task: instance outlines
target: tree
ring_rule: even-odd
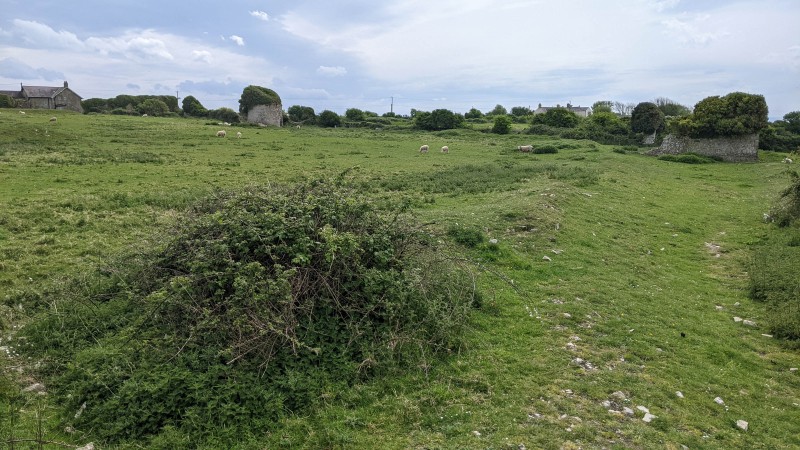
[[[506,115],[499,115],[494,117],[494,122],[491,132],[497,134],[509,134],[511,130],[512,126],[512,120]]]
[[[592,106],[592,110],[593,114],[600,113],[610,113],[613,111],[613,107],[614,103],[611,101],[596,101]]]
[[[610,111],[603,111],[601,107],[601,112],[594,112],[588,119],[588,123],[595,125],[604,132],[616,135],[623,135],[628,133],[629,129],[626,123],[615,114]]]
[[[637,133],[652,134],[664,126],[664,114],[655,103],[647,102],[640,102],[633,110],[631,114],[631,130]]]
[[[692,137],[709,138],[724,136],[738,136],[757,133],[768,126],[768,109],[764,96],[739,92],[733,92],[722,97],[716,96],[707,97],[696,104],[693,113],[675,121],[673,126],[676,133]]]
[[[154,98],[150,98],[140,103],[137,109],[140,114],[146,114],[150,116],[162,116],[166,115],[169,111],[169,107],[164,101]]]
[[[511,115],[517,117],[523,117],[531,115],[532,113],[531,109],[527,107],[518,106],[516,107],[512,107],[511,110]]]
[[[468,112],[464,114],[465,119],[479,119],[483,117],[484,115],[481,111],[473,107]]]
[[[300,122],[310,124],[314,124],[317,118],[314,110],[312,107],[296,105],[294,105],[288,109],[288,117],[291,122]]]
[[[84,113],[100,113],[105,112],[109,109],[108,106],[108,102],[106,99],[96,98],[88,98],[90,99],[82,100],[81,102]],[[3,103],[0,101],[0,105]]]
[[[687,107],[664,97],[656,98],[654,102],[663,113],[666,116],[685,116],[691,113],[690,109]]]
[[[563,107],[557,107],[549,109],[546,113],[534,115],[532,122],[534,124],[542,124],[559,128],[575,128],[580,122],[580,118],[574,113]]]
[[[489,115],[507,115],[508,113],[506,109],[506,108],[499,104],[497,104],[492,111],[486,114]]]
[[[800,134],[800,111],[794,111],[784,115],[783,118],[785,128],[790,132],[796,134]]]
[[[363,111],[359,109],[355,108],[350,108],[345,111],[345,116],[348,120],[355,121],[363,121],[365,117],[365,115]]]
[[[614,102],[613,107],[613,111],[621,116],[630,116],[632,112],[636,105],[637,104],[631,103]]]
[[[325,127],[336,127],[341,125],[341,117],[333,111],[328,110],[324,110],[319,114],[318,119],[318,125]]]
[[[281,100],[278,94],[274,91],[270,89],[258,86],[251,85],[244,88],[244,89],[239,101],[239,112],[245,114],[254,107],[260,105],[281,105]]]
[[[208,115],[208,110],[193,96],[189,95],[183,99],[182,107],[184,114],[189,116],[196,117],[204,117]]]
[[[240,122],[240,117],[238,113],[230,108],[224,107],[214,110],[210,110],[208,115],[212,118],[218,120],[229,123],[236,123]]]
[[[414,126],[421,129],[434,131],[458,128],[462,126],[464,121],[464,117],[446,109],[437,109],[431,112],[426,112],[418,111],[414,118]]]

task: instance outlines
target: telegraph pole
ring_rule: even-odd
[[[393,96],[391,97],[390,112],[393,113]]]

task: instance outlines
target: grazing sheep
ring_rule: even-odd
[[[242,137],[242,133],[241,132],[237,132],[236,135],[237,138],[241,138]]]
[[[141,118],[142,117],[148,117],[148,114],[142,114]]]
[[[23,111],[20,111],[19,114],[24,115],[27,113]]]
[[[782,162],[785,163],[789,164],[793,163],[793,160],[788,157],[785,157]]]
[[[54,116],[50,118],[49,121],[51,122],[55,122],[57,121],[57,117]]]
[[[420,153],[427,153],[429,149],[429,147],[426,143],[426,145],[422,145],[419,150]]]
[[[448,146],[444,146],[442,147],[441,148],[441,152],[444,153],[449,153],[449,148]]]
[[[225,126],[229,126],[232,124],[225,122],[223,122],[222,125]]]
[[[301,129],[301,126],[300,125],[296,125],[297,130],[298,129]]]
[[[531,152],[533,147],[531,146],[533,145],[521,145],[523,146],[518,146],[518,150],[521,152]]]
[[[224,130],[219,130],[216,134],[217,137],[225,137],[226,135],[226,131]]]

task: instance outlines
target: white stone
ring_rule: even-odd
[[[76,448],[76,450],[94,450],[95,448],[95,447],[92,441],[84,446]]]
[[[753,326],[753,327],[757,326],[756,322],[749,320],[743,320],[743,322],[742,323],[747,326]]]
[[[479,437],[481,436],[481,433],[479,431],[475,430],[472,433],[474,436]]]
[[[794,372],[798,371],[798,368],[794,367],[789,369],[790,372]]]
[[[623,392],[619,391],[616,391],[612,393],[611,396],[617,398],[621,400],[626,400],[626,396]]]
[[[47,391],[44,385],[40,383],[35,383],[31,385],[22,390],[24,391],[22,392],[35,392],[39,393]]]
[[[714,400],[717,404],[722,405],[725,403],[721,397],[716,397]]]
[[[608,400],[606,400],[602,402],[602,406],[607,409],[611,407],[612,405],[612,403]]]
[[[628,407],[624,407],[623,409],[623,413],[627,415],[632,416],[634,415],[634,411],[630,408]]]
[[[652,420],[657,418],[658,417],[649,413],[646,413],[642,420],[647,423],[651,422]]]
[[[736,316],[734,317],[733,318],[734,322],[738,323],[743,321],[743,319],[737,316]]]
[[[747,421],[741,420],[737,420],[736,424],[738,428],[743,429],[741,430],[747,431],[749,425]]]
[[[545,261],[548,261],[549,262],[553,260],[551,258],[547,256],[543,256],[543,258],[541,258]]]
[[[676,391],[676,393],[675,393],[678,398],[684,398],[684,396],[682,392],[680,391]]]
[[[567,318],[571,318],[573,316],[569,313],[563,313],[563,317]]]
[[[493,245],[497,245],[498,244],[498,240],[493,238],[493,239],[488,240],[490,241],[488,242]]]

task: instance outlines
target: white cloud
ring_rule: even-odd
[[[239,46],[244,46],[245,44],[244,39],[241,37],[237,35],[232,35],[228,38],[233,41]]]
[[[208,64],[212,64],[212,55],[210,51],[204,50],[193,50],[191,54],[193,60],[200,61]]]
[[[339,76],[343,76],[347,74],[346,68],[339,66],[332,67],[330,66],[318,66],[317,73],[324,76],[335,77]]]
[[[74,33],[63,31],[56,31],[44,24],[34,21],[16,19],[12,22],[14,26],[13,34],[19,36],[26,44],[40,48],[71,48],[78,49],[83,48],[84,44]]]
[[[265,21],[269,21],[269,16],[266,12],[258,10],[253,10],[255,11],[250,11],[250,15],[260,20]]]

